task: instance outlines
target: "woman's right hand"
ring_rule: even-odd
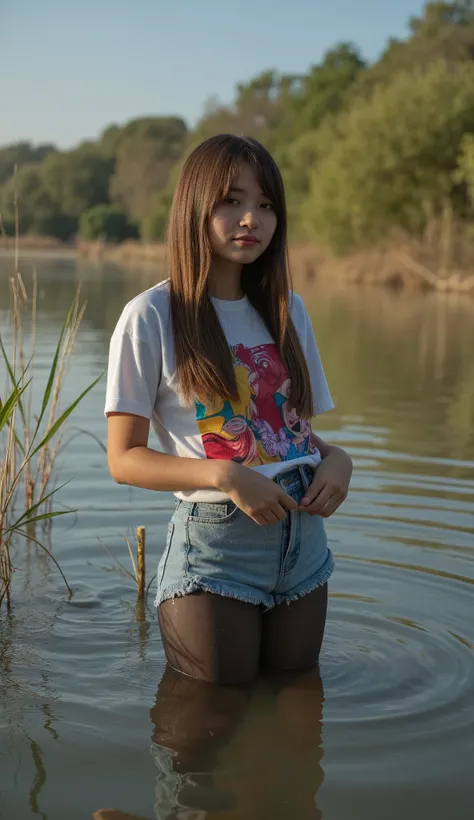
[[[298,503],[286,493],[278,484],[262,474],[235,462],[223,460],[216,464],[218,471],[218,475],[216,479],[216,487],[227,494],[232,501],[247,515],[261,526],[276,524],[285,518],[288,511],[298,509]]]

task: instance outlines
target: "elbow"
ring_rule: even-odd
[[[124,484],[126,483],[123,476],[123,472],[120,466],[120,460],[109,456],[108,460],[108,464],[109,472],[113,480],[118,484]]]
[[[126,483],[121,477],[111,473],[113,479],[117,484],[122,485],[126,484]]]
[[[115,483],[122,485],[126,483],[123,479],[119,472],[116,470],[110,469],[110,467],[109,466],[109,471],[111,476]]]

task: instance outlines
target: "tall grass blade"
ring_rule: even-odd
[[[54,383],[63,339],[70,319],[72,309],[71,307],[65,321],[63,324],[58,341],[50,370],[48,379],[43,396],[41,408],[33,435],[31,439],[31,443],[34,442],[42,421],[49,402]]]
[[[101,538],[97,536],[99,541],[104,549],[114,561],[118,564],[122,571],[130,577],[136,582],[135,576],[127,569],[123,565],[119,560],[104,543]]]
[[[77,510],[66,510],[62,511],[52,511],[27,519],[24,523],[30,524],[38,521],[47,519],[59,516],[67,515],[74,512],[77,512]],[[3,532],[5,533],[16,532],[21,532],[18,527],[11,526]]]
[[[37,539],[32,536],[28,533],[22,530],[17,530],[16,533],[33,542],[46,552],[48,556],[53,562],[55,564],[63,579],[71,597],[73,595],[72,590],[69,585],[65,576],[58,562],[54,556],[48,548],[41,542]]]
[[[31,377],[26,384],[20,389],[17,385],[4,404],[0,404],[0,430],[4,427],[17,405],[22,395],[30,383],[31,381]]]
[[[97,379],[92,382],[80,395],[58,418],[48,431],[41,441],[31,453],[30,458],[32,457],[48,443],[76,407],[80,402],[93,388],[100,380],[102,377],[102,373]]]
[[[68,446],[73,440],[82,435],[87,436],[93,439],[98,446],[102,449],[105,454],[107,454],[107,448],[101,440],[92,432],[82,428],[79,428],[74,432],[60,448],[59,453]]]
[[[130,544],[129,539],[125,538],[127,545],[132,565],[135,579],[136,582],[138,582],[138,574],[136,565],[133,553]]]
[[[2,338],[0,333],[0,349],[9,375],[13,386],[17,386],[17,381],[15,377],[15,374],[7,353],[3,344]],[[25,426],[26,422],[26,418],[22,402],[19,399],[18,405],[23,423]],[[23,371],[20,381],[24,378],[26,372],[31,362],[31,358]]]
[[[39,520],[37,519],[31,519],[30,516],[43,504],[48,500],[57,492],[69,483],[69,480],[58,487],[54,489],[47,495],[43,497],[36,503],[31,506],[19,517],[15,523],[11,525],[10,530],[15,530],[25,519],[27,523],[34,520]]]

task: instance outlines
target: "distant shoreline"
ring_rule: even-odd
[[[441,272],[437,254],[428,254],[421,243],[408,242],[392,242],[382,246],[355,251],[345,257],[334,257],[323,247],[307,244],[294,244],[290,246],[290,255],[294,276],[295,285],[309,285],[319,279],[357,284],[445,292],[455,292],[474,296],[474,270],[450,268]],[[19,259],[86,260],[101,263],[111,263],[128,268],[148,268],[166,265],[167,248],[164,243],[147,243],[134,240],[125,241],[117,245],[98,242],[78,242],[75,246],[45,237],[43,241],[34,237],[26,237],[19,242]],[[13,258],[15,251],[14,240],[8,240],[8,248],[0,243],[0,258]]]
[[[73,247],[51,248],[37,247],[39,248],[31,247],[24,248],[20,247],[19,252],[20,259],[49,259],[62,259],[73,260],[77,259],[77,249]],[[13,259],[15,254],[14,248],[5,248],[0,246],[0,259]]]
[[[64,242],[54,237],[20,236],[18,243],[18,250],[20,258],[44,258],[73,259],[77,258],[77,248],[75,244]],[[0,237],[0,258],[10,258],[14,257],[17,243],[15,237]]]

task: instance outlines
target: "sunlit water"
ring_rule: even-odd
[[[323,437],[347,447],[355,461],[351,495],[327,527],[338,564],[331,583],[331,602],[321,667],[322,687],[314,681],[292,685],[261,681],[249,691],[203,689],[199,684],[163,677],[165,665],[153,606],[153,584],[145,611],[137,610],[133,579],[122,572],[105,547],[131,570],[126,541],[140,524],[146,525],[148,581],[152,579],[163,545],[173,496],[117,487],[108,475],[103,448],[106,432],[103,410],[104,381],[78,407],[68,427],[69,442],[60,457],[57,482],[72,480],[60,492],[57,507],[78,510],[54,522],[51,547],[75,593],[70,601],[55,566],[32,547],[18,544],[12,613],[0,612],[0,817],[7,819],[86,820],[100,807],[112,806],[144,818],[332,820],[461,819],[472,817],[474,780],[474,300],[409,293],[326,287],[316,283],[298,286],[311,314],[337,409],[316,424]],[[88,305],[63,401],[70,401],[105,369],[109,337],[124,302],[154,282],[151,274],[39,259],[38,370],[43,383],[65,312],[79,280]],[[8,260],[0,260],[0,327],[7,340]],[[175,776],[162,774],[169,758],[159,750],[168,744],[181,748],[181,788]],[[172,791],[187,808],[168,811],[167,797]],[[26,260],[21,267],[28,282],[33,262]]]

